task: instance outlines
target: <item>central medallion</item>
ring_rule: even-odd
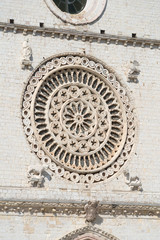
[[[90,154],[99,148],[105,139],[111,127],[108,108],[95,91],[81,83],[77,84],[72,83],[65,86],[61,87],[52,95],[48,110],[49,116],[49,120],[50,130],[53,134],[55,139],[65,148],[67,145],[67,151],[68,151],[77,155],[83,155]]]
[[[97,114],[92,105],[88,102],[82,99],[82,100],[78,98],[72,98],[66,102],[62,107],[60,120],[61,120],[62,127],[67,131],[70,136],[78,140],[80,140],[87,139],[93,135],[95,130],[97,126]],[[81,91],[79,94],[80,94],[81,97]]]

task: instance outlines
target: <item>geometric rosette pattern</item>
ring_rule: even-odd
[[[33,151],[34,151],[42,163],[48,164],[49,168],[59,176],[76,183],[87,183],[100,182],[113,176],[118,172],[128,159],[130,153],[134,142],[135,130],[135,125],[134,116],[127,91],[112,70],[96,59],[78,54],[65,54],[52,57],[46,60],[34,71],[30,77],[24,92],[22,111],[22,115],[25,133]]]

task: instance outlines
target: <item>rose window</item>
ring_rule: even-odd
[[[59,0],[44,0],[44,1],[48,8],[52,13],[63,21],[74,25],[81,25],[90,23],[96,21],[104,12],[106,8],[107,4],[107,0]]]
[[[86,4],[86,1],[88,0],[53,0],[57,7],[61,9],[61,11],[72,14],[76,14],[82,11]]]
[[[119,171],[127,160],[132,148],[135,128],[134,125],[134,117],[126,91],[121,84],[116,78],[115,75],[102,65],[96,62],[92,59],[74,55],[75,56],[62,56],[48,60],[38,69],[33,74],[29,82],[25,92],[23,104],[23,121],[25,128],[25,132],[33,150],[42,161],[48,164],[49,168],[57,174],[71,181],[85,183],[102,181],[109,178]]]

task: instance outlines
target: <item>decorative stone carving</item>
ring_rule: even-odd
[[[84,208],[86,204],[84,203],[78,203],[72,202],[68,203],[58,202],[47,202],[45,201],[41,202],[39,198],[35,201],[27,201],[25,200],[20,202],[16,201],[0,201],[0,212],[9,212],[13,214],[16,213],[20,213],[18,214],[24,213],[30,215],[31,213],[36,215],[38,213],[44,214],[45,213],[49,216],[53,216],[53,214],[60,215],[73,215],[85,217],[85,213]],[[107,216],[128,216],[131,218],[148,216],[149,217],[155,218],[155,219],[160,217],[160,206],[142,205],[144,204],[138,205],[133,205],[129,204],[127,205],[119,204],[115,205],[111,204],[99,204],[98,209],[99,214]]]
[[[42,185],[44,180],[44,176],[42,175],[44,171],[46,171],[48,168],[48,166],[44,164],[42,165],[37,165],[29,166],[28,168],[28,172],[27,177],[28,175],[28,181],[32,187],[36,187],[34,186],[41,187]]]
[[[89,201],[85,206],[85,209],[84,207],[86,214],[86,222],[91,222],[95,221],[98,213],[98,207],[99,203],[98,201],[94,201],[94,202]]]
[[[119,239],[108,233],[100,229],[96,228],[92,226],[88,226],[81,228],[74,231],[61,238],[60,240],[72,240],[70,239],[77,240],[119,240]]]
[[[138,76],[140,72],[139,67],[139,63],[138,62],[134,60],[135,61],[130,61],[130,68],[128,74],[128,82],[132,82],[137,83],[138,81]]]
[[[21,68],[23,69],[27,68],[25,69],[31,69],[32,67],[31,59],[32,55],[32,50],[28,43],[29,43],[29,40],[28,39],[24,41],[23,44],[22,57],[21,64]]]
[[[33,151],[40,159],[42,163],[47,163],[51,171],[55,172],[59,176],[76,183],[88,183],[99,182],[108,179],[118,172],[128,159],[134,143],[135,129],[134,115],[132,107],[129,100],[129,96],[121,81],[111,69],[103,64],[98,62],[95,58],[85,56],[81,54],[63,54],[58,56],[47,59],[34,71],[27,85],[24,93],[22,114],[25,133]]]
[[[143,191],[142,184],[139,178],[140,177],[134,176],[136,177],[131,177],[129,172],[128,170],[124,170],[125,181],[128,186],[129,186],[132,191],[136,190],[139,191]]]

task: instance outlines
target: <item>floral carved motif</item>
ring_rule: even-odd
[[[81,216],[85,217],[85,213],[87,212],[83,209],[85,209],[86,203],[76,203],[70,202],[72,203],[52,202],[44,202],[38,201],[23,201],[19,202],[15,201],[0,201],[0,212],[8,212],[12,214],[17,214],[17,213],[21,214],[25,213],[26,214],[35,214],[39,213],[43,214],[45,213],[49,216],[53,216],[53,214],[60,215],[77,215],[77,217]],[[112,216],[129,216],[135,218],[135,217],[142,218],[146,216],[153,218],[160,218],[160,206],[142,205],[124,205],[116,204],[118,205],[110,204],[99,204],[98,209],[98,211],[99,215]]]
[[[46,60],[33,72],[29,80],[24,93],[22,114],[25,133],[32,149],[43,163],[48,164],[49,169],[65,179],[78,183],[88,183],[99,182],[108,179],[118,172],[128,159],[130,153],[134,142],[135,130],[134,115],[127,92],[118,78],[111,69],[100,63],[96,59],[75,54],[70,55],[64,54]]]

